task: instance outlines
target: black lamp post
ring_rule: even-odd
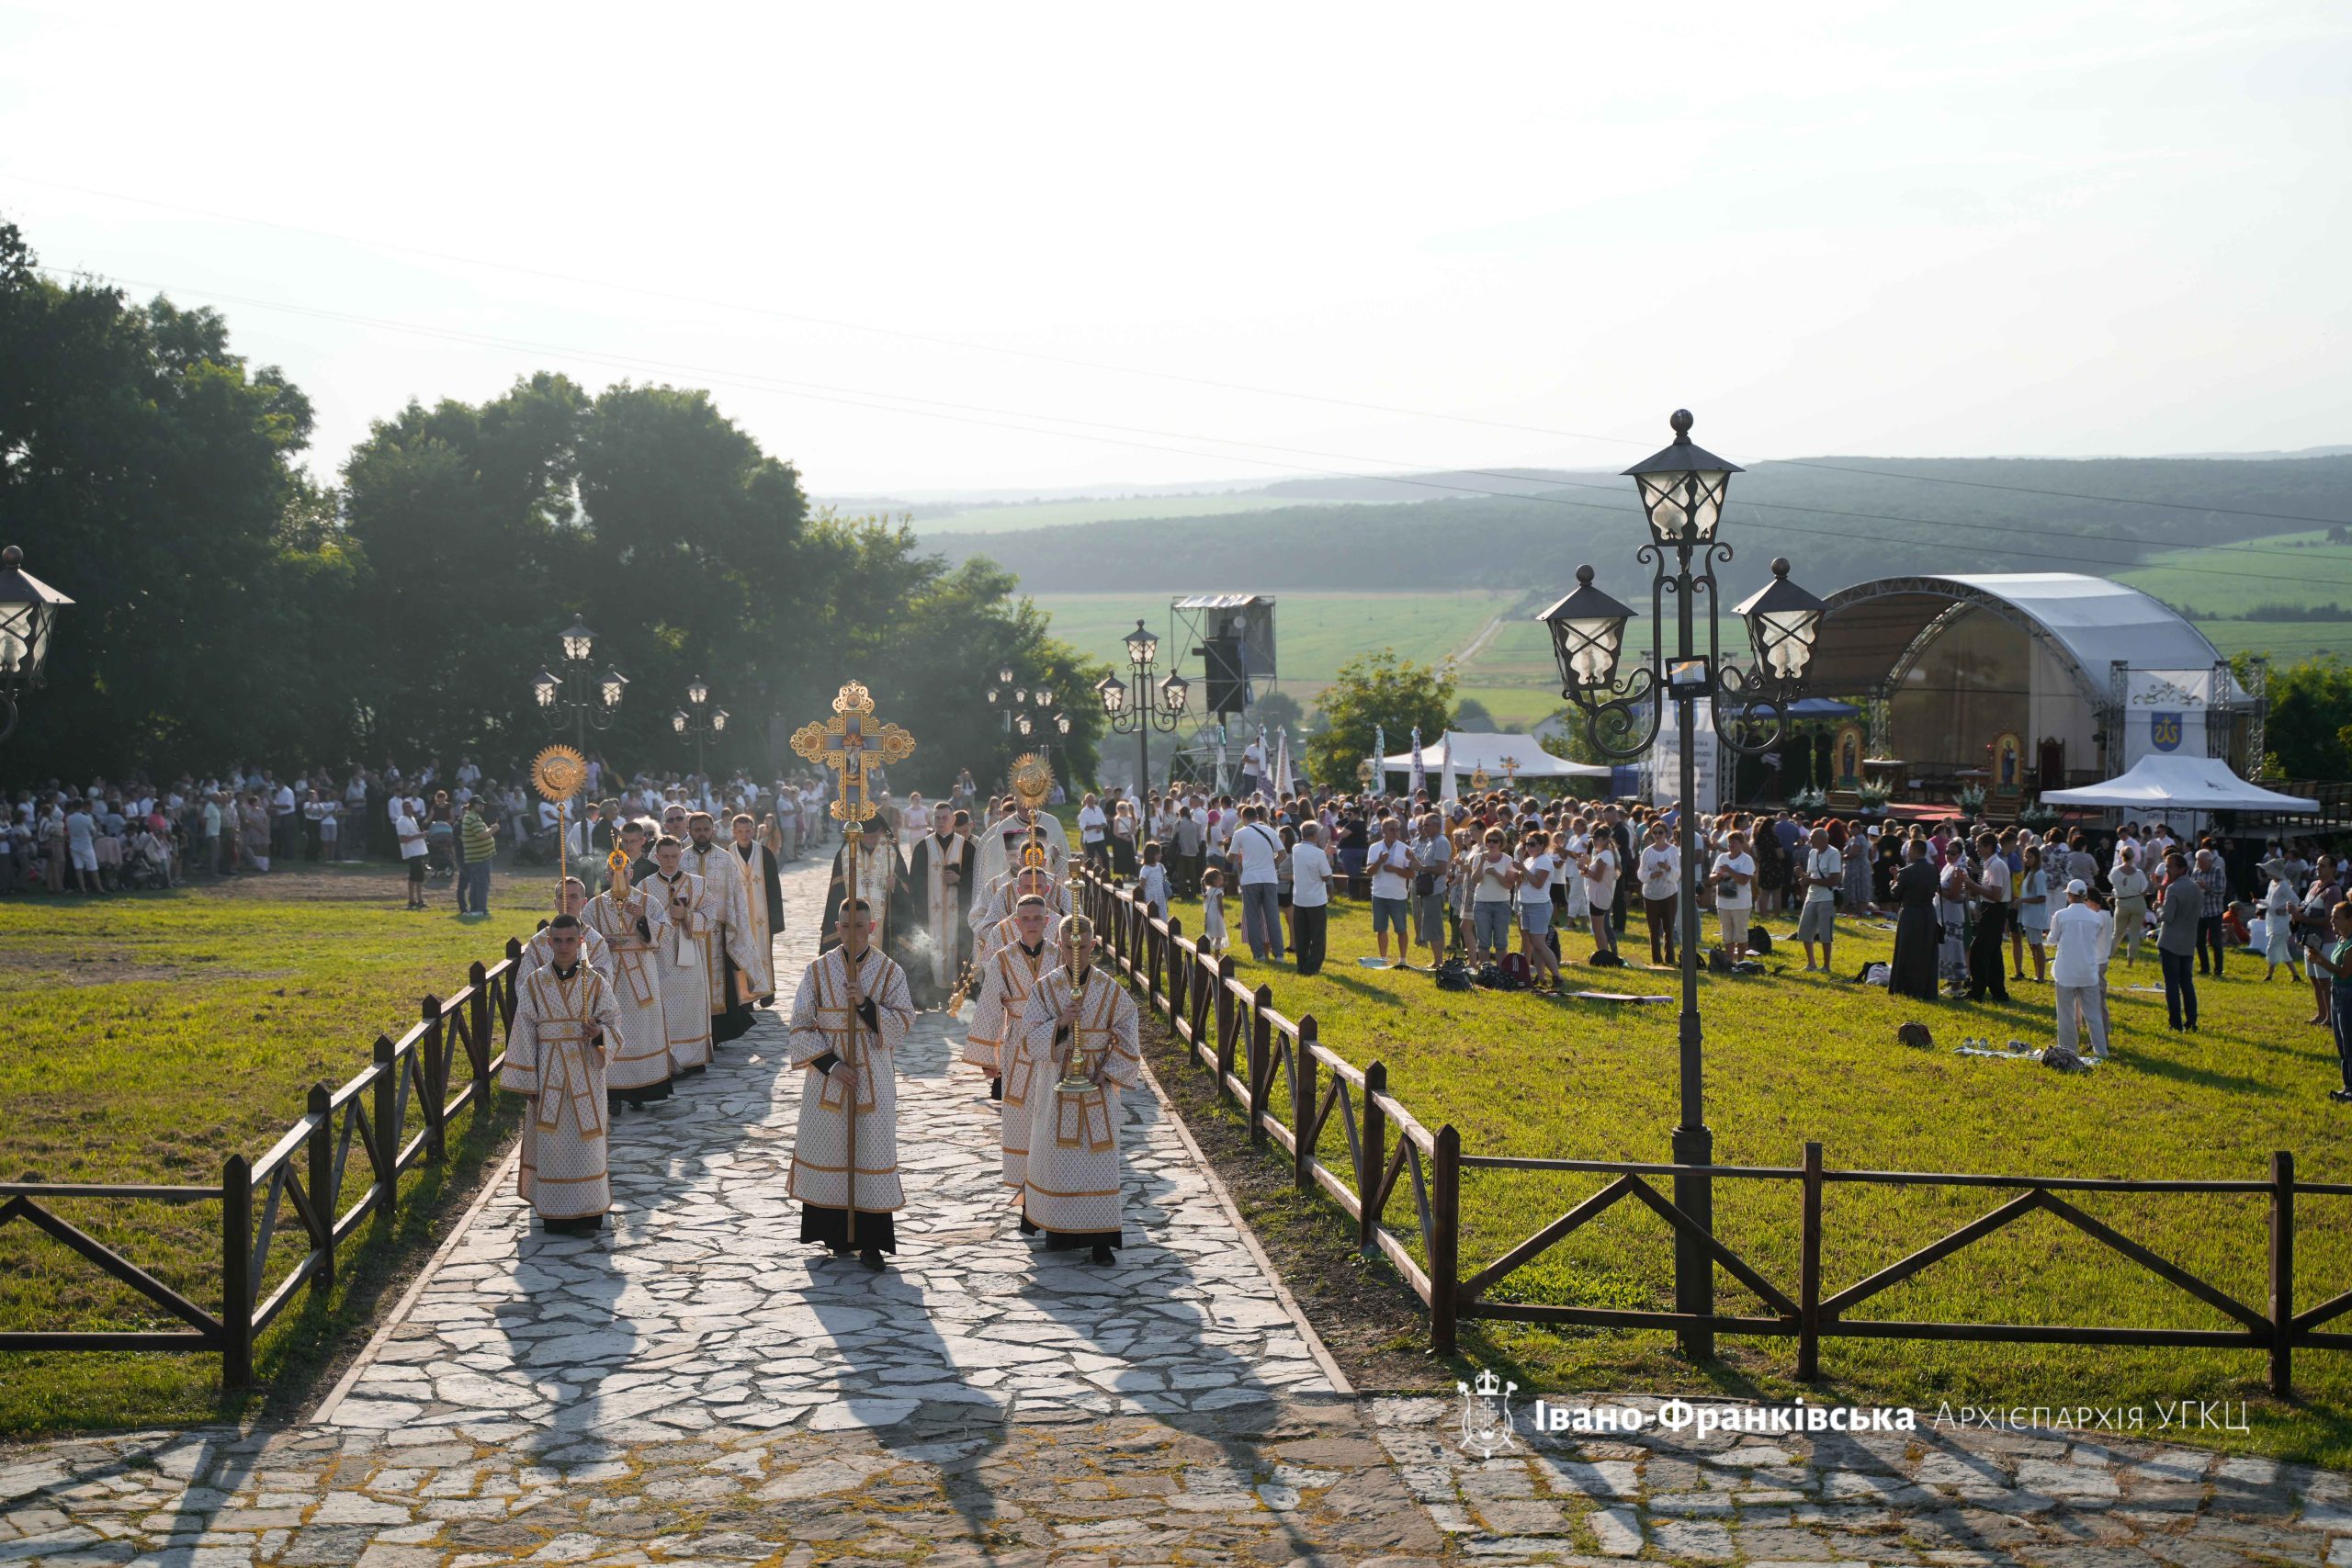
[[[1138,792],[1149,790],[1148,734],[1154,729],[1172,734],[1185,713],[1190,683],[1173,671],[1154,685],[1152,680],[1158,640],[1139,618],[1135,630],[1124,637],[1131,675],[1125,679],[1112,673],[1094,687],[1114,732],[1136,734],[1138,741]]]
[[[574,723],[576,746],[584,755],[586,728],[609,728],[615,719],[628,680],[610,669],[600,678],[592,672],[593,632],[579,621],[561,635],[563,675],[545,669],[530,682],[536,705],[552,729],[561,725],[564,710],[570,709]]]
[[[1648,751],[1657,739],[1666,702],[1676,707],[1679,774],[1680,1120],[1671,1134],[1674,1163],[1689,1168],[1713,1165],[1713,1138],[1703,1116],[1702,1036],[1698,1005],[1699,878],[1694,817],[1696,705],[1706,702],[1724,742],[1747,755],[1772,750],[1785,729],[1787,705],[1801,694],[1825,604],[1788,580],[1788,561],[1775,558],[1772,581],[1734,610],[1747,622],[1754,662],[1746,669],[1724,658],[1720,646],[1716,564],[1731,559],[1731,547],[1716,538],[1731,474],[1742,470],[1690,442],[1690,413],[1675,412],[1673,444],[1631,469],[1652,535],[1636,557],[1653,567],[1653,618],[1661,619],[1666,595],[1674,596],[1677,635],[1671,652],[1659,636],[1646,660],[1620,681],[1618,670],[1627,622],[1635,613],[1595,586],[1590,565],[1578,567],[1577,588],[1540,617],[1550,626],[1565,695],[1584,712],[1594,746],[1606,756],[1627,761]],[[1713,1258],[1701,1238],[1677,1230],[1676,1311],[1697,1319],[1713,1314]],[[1707,1236],[1712,1235],[1712,1178],[1702,1173],[1675,1178],[1675,1203]],[[1692,1325],[1679,1331],[1685,1354],[1702,1359],[1713,1354],[1713,1329]],[[1706,647],[1702,654],[1695,642],[1695,595],[1706,598]]]
[[[707,684],[697,675],[687,688],[688,708],[673,712],[672,721],[673,729],[682,741],[691,739],[695,747],[697,778],[705,777],[704,747],[706,742],[723,734],[729,716],[724,708],[708,708],[710,694]]]
[[[50,638],[59,607],[74,603],[21,570],[23,551],[13,544],[0,550],[0,742],[12,737],[18,723],[18,695],[42,684]]]

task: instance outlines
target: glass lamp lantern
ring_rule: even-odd
[[[1125,712],[1127,691],[1125,682],[1115,676],[1107,676],[1096,684],[1095,691],[1107,716],[1116,718]]]
[[[709,690],[707,683],[697,675],[689,684],[686,693],[690,704],[699,708],[708,701]]]
[[[687,732],[688,717],[684,709],[673,711],[672,721],[674,732],[683,737]]]
[[[561,681],[551,672],[543,669],[530,682],[536,705],[542,710],[551,710],[556,705]]]
[[[1578,587],[1539,617],[1550,630],[1564,691],[1595,691],[1612,684],[1622,655],[1625,627],[1635,612],[1594,585],[1594,570],[1588,564],[1577,568]]]
[[[584,662],[591,657],[594,635],[583,622],[576,621],[560,637],[565,659],[577,662]]]
[[[1131,667],[1138,671],[1148,671],[1156,661],[1158,637],[1148,630],[1143,620],[1139,618],[1133,632],[1127,634],[1124,639]]]
[[[617,671],[608,671],[600,684],[600,692],[604,705],[607,710],[616,708],[619,705],[626,682]]]
[[[1189,695],[1189,682],[1179,674],[1171,671],[1159,684],[1159,697],[1162,713],[1171,716],[1180,716],[1185,712]]]
[[[0,552],[0,681],[30,687],[40,683],[57,608],[74,602],[22,570],[23,551],[12,544]]]
[[[1743,469],[1691,444],[1689,434],[1694,420],[1687,410],[1677,410],[1670,418],[1675,442],[1623,472],[1635,479],[1642,506],[1655,542],[1667,547],[1711,542],[1724,506],[1730,476]]]
[[[1823,601],[1788,580],[1790,563],[1782,557],[1772,561],[1772,581],[1736,607],[1736,611],[1747,622],[1759,670],[1779,681],[1796,683],[1805,679],[1826,608]]]
[[[728,711],[720,707],[713,713],[710,723],[713,735],[723,733],[725,729],[729,716]]]

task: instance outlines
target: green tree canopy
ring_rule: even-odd
[[[1391,648],[1363,653],[1345,663],[1317,701],[1326,727],[1307,743],[1307,767],[1316,783],[1334,787],[1355,788],[1357,764],[1371,754],[1380,728],[1394,741],[1405,739],[1419,724],[1426,739],[1442,734],[1453,704],[1453,677],[1434,667],[1401,658]]]

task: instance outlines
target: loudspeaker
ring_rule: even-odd
[[[1250,705],[1251,696],[1246,666],[1243,639],[1238,636],[1209,637],[1199,650],[1204,660],[1206,677],[1205,711],[1220,718],[1241,713]]]

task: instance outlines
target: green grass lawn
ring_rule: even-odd
[[[529,932],[552,877],[493,886],[491,919],[459,921],[443,891],[429,912],[406,912],[400,872],[369,866],[96,899],[18,897],[0,905],[0,1180],[218,1185],[226,1156],[260,1156],[301,1113],[311,1083],[339,1084],[366,1066],[377,1033],[397,1037],[417,1020],[420,997],[459,990],[470,961],[495,962],[509,936]],[[40,1354],[0,1355],[0,1433],[204,1418],[244,1408],[219,1396],[217,1355]],[[23,1223],[0,1228],[0,1328],[172,1329],[181,1325]],[[209,1311],[220,1302],[219,1207],[69,1200],[56,1210]],[[266,1381],[323,1357],[383,1278],[380,1269],[352,1266],[356,1237],[331,1312],[292,1307],[260,1344],[256,1375]],[[272,1284],[298,1261],[302,1232],[288,1202],[266,1275]],[[403,1201],[428,1213],[450,1177],[419,1173],[403,1187]],[[460,1171],[495,1143],[488,1134],[452,1156]],[[345,1178],[347,1197],[364,1181],[365,1156],[355,1148]],[[399,1227],[416,1235],[423,1216]]]
[[[2167,1032],[2159,981],[2154,957],[2113,970],[2117,1060],[2086,1075],[1952,1054],[1965,1035],[2045,1044],[2052,1034],[2049,987],[2018,983],[2011,1007],[1921,1003],[1805,972],[1796,948],[1776,949],[1770,977],[1702,979],[1708,1110],[1719,1163],[1794,1167],[1808,1138],[1824,1142],[1830,1168],[2151,1178],[2266,1178],[2271,1150],[2292,1150],[2306,1179],[2352,1179],[2329,1037],[2306,1025],[2311,990],[2242,957],[2223,980],[2202,985],[2203,1032]],[[1279,1010],[1317,1018],[1324,1044],[1358,1066],[1385,1062],[1392,1092],[1430,1128],[1454,1124],[1466,1153],[1665,1161],[1677,1112],[1677,1009],[1437,990],[1428,975],[1359,968],[1373,945],[1364,906],[1337,905],[1327,968],[1311,980],[1238,953],[1240,977],[1271,985]],[[1919,1405],[2132,1404],[2194,1396],[2253,1402],[2256,1448],[2339,1464],[2352,1462],[2352,1354],[2300,1351],[2296,1408],[2267,1402],[2261,1352],[1985,1346],[1837,1339],[1824,1341],[1823,1364],[1840,1398]],[[1855,1309],[1858,1317],[2220,1328],[2232,1322],[2048,1215],[2034,1214]],[[1693,1370],[1661,1333],[1569,1331],[1473,1321],[1462,1328],[1463,1353],[1532,1389],[1793,1392],[1793,1340],[1724,1337],[1720,1365]],[[2073,1194],[2077,1205],[2257,1309],[2266,1303],[2266,1206],[2259,1197]],[[1654,1214],[1626,1201],[1501,1283],[1496,1299],[1614,1306],[1668,1306],[1671,1233]],[[2013,1196],[1982,1190],[1831,1187],[1825,1206],[1824,1290],[1841,1290]],[[1603,1185],[1605,1178],[1474,1171],[1463,1173],[1463,1272],[1474,1271]],[[1792,1298],[1798,1284],[1799,1192],[1792,1181],[1717,1183],[1718,1234]],[[2299,1308],[2352,1287],[2352,1199],[2304,1198],[2298,1242]],[[1570,967],[1574,988],[1674,993],[1673,973]],[[1836,957],[1843,976],[1891,953],[1891,932],[1849,920]],[[1897,1045],[1895,1028],[1915,1018],[1934,1032],[1933,1052]],[[1718,1274],[1725,1311],[1763,1312],[1749,1292]],[[1389,1211],[1399,1234],[1412,1234],[1410,1193],[1401,1188]],[[1326,1161],[1344,1169],[1345,1143],[1335,1126],[1322,1144]],[[1647,939],[1636,914],[1624,950],[1645,965]],[[1197,903],[1175,908],[1188,931],[1200,929]],[[1568,954],[1589,954],[1589,937],[1567,934]],[[1776,937],[1793,922],[1767,917]]]

